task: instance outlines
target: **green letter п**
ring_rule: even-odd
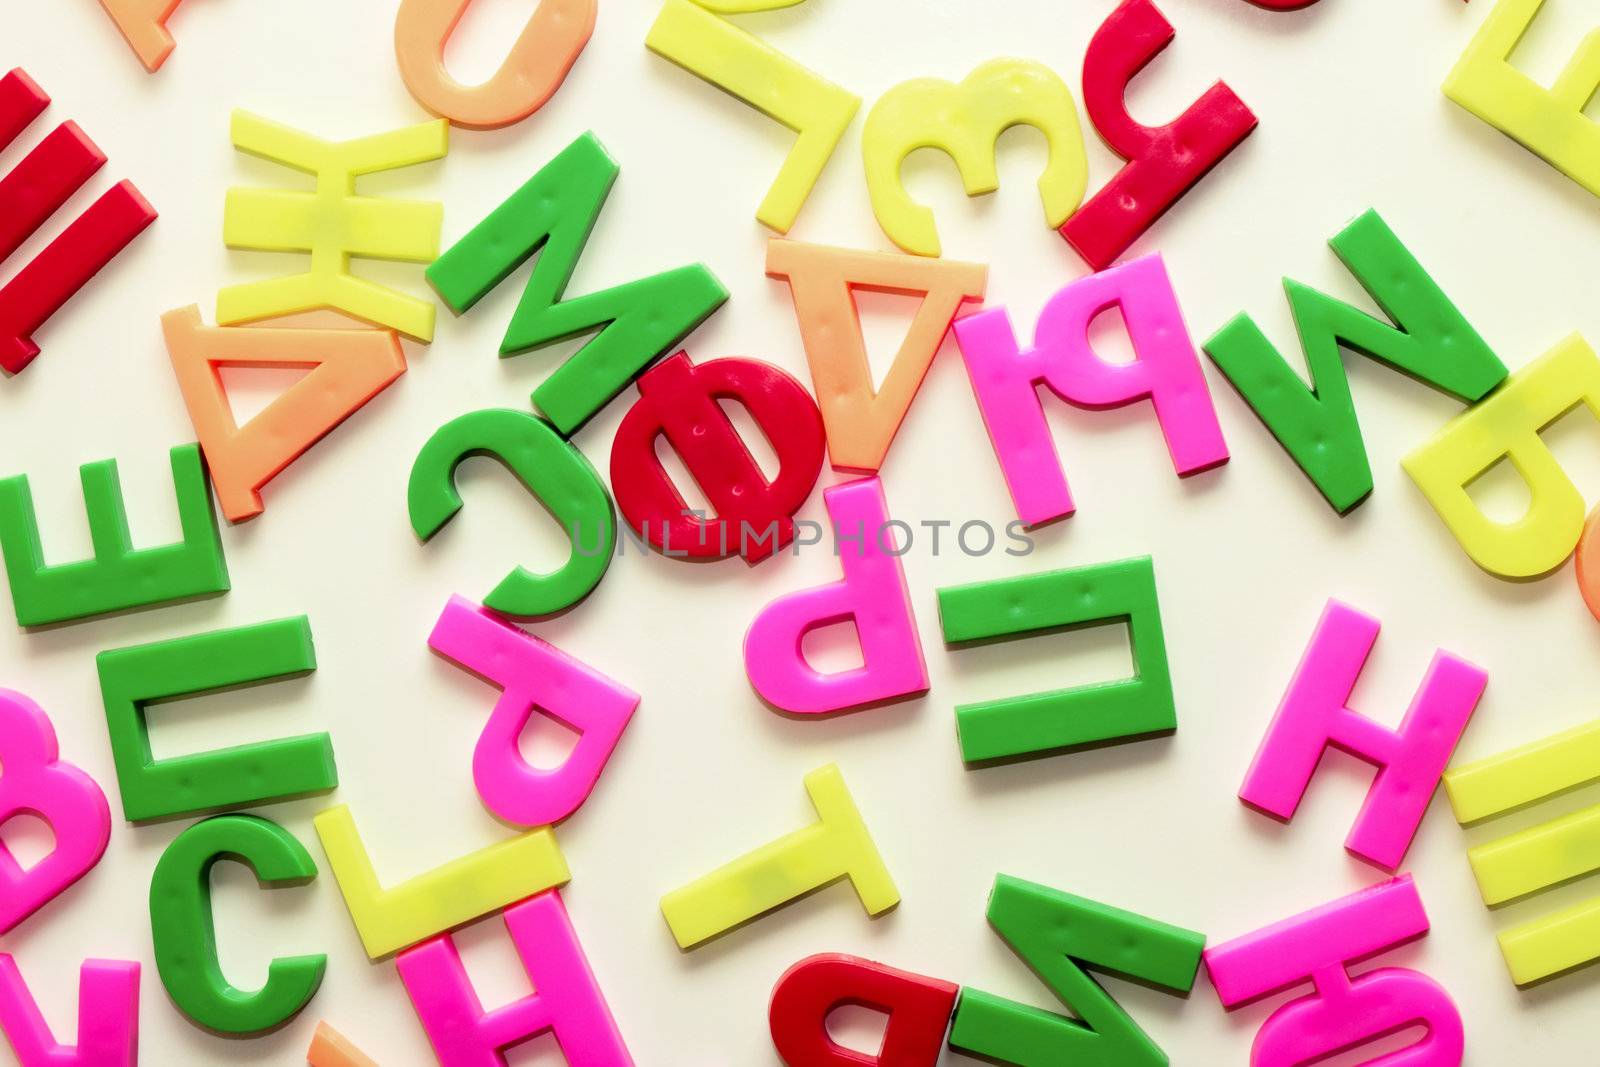
[[[959,706],[955,709],[962,757],[969,763],[1044,753],[1077,745],[1170,732],[1176,728],[1176,713],[1151,559],[1141,558],[941,589],[937,593],[944,640],[951,644],[1020,636],[1058,628],[1127,620],[1135,667],[1134,678]]]
[[[591,131],[577,138],[428,268],[425,274],[446,304],[461,315],[536,252],[540,254],[501,345],[502,356],[533,349],[598,330],[597,334],[532,392],[532,402],[565,435],[570,435],[648,366],[700,324],[728,298],[728,292],[704,265],[683,266],[587,295],[561,299],[620,168]]]
[[[96,659],[125,818],[138,821],[280,800],[336,788],[337,777],[329,735],[320,733],[261,742],[159,760],[153,758],[146,715],[146,705],[309,672],[316,667],[308,620],[301,616],[103,652]]]

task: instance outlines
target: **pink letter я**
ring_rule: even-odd
[[[1487,672],[1445,651],[1437,651],[1399,729],[1393,731],[1349,709],[1348,700],[1379,634],[1380,621],[1335,600],[1330,600],[1238,795],[1246,803],[1285,820],[1291,819],[1315,772],[1324,749],[1331,744],[1380,767],[1346,842],[1346,850],[1391,872],[1402,862],[1445,768],[1487,684]]]
[[[885,550],[885,539],[892,536],[880,480],[874,476],[826,489],[824,499],[839,540],[837,548],[844,578],[829,585],[788,594],[771,603],[755,618],[744,640],[747,675],[759,695],[777,708],[796,714],[824,714],[927,691],[928,679],[909,596],[898,557]],[[806,632],[843,621],[854,621],[863,655],[862,667],[833,674],[818,673],[805,659],[801,645]]]
[[[135,1067],[137,1060],[140,963],[89,959],[80,966],[77,1045],[70,1046],[57,1043],[10,954],[0,954],[0,1026],[21,1067]]]
[[[1297,1067],[1420,1024],[1426,1027],[1426,1037],[1406,1048],[1371,1061],[1368,1067],[1460,1067],[1465,1042],[1459,1012],[1447,992],[1429,977],[1410,969],[1381,968],[1351,979],[1345,966],[1426,934],[1429,924],[1419,896],[1409,875],[1386,882],[1205,951],[1203,960],[1224,1008],[1229,1009],[1310,981],[1317,991],[1280,1007],[1264,1022],[1252,1046],[1250,1067]]]
[[[503,690],[476,745],[473,760],[474,780],[482,801],[498,816],[521,826],[540,826],[554,823],[572,814],[585,802],[641,699],[638,694],[614,682],[538,638],[506,622],[457,595],[448,602],[428,640],[431,648]],[[536,710],[542,710],[582,734],[567,759],[554,769],[532,767],[520,754],[519,738]]]
[[[632,1060],[581,949],[557,890],[550,890],[504,910],[503,919],[535,993],[499,1008],[485,1012],[470,982],[452,938],[447,933],[401,953],[396,960],[397,969],[442,1067],[506,1067],[503,1050],[552,1031],[569,1067],[632,1067]]]
[[[58,761],[58,744],[49,719],[39,706],[19,692],[0,690],[0,824],[21,813],[33,814],[48,823],[55,838],[54,850],[25,871],[4,844],[0,841],[0,934],[10,930],[94,867],[106,850],[111,830],[110,812],[102,790],[87,774],[69,764]]]
[[[1031,526],[1074,513],[1075,507],[1047,425],[1036,387],[1044,383],[1062,399],[1085,409],[1108,409],[1150,399],[1176,470],[1181,477],[1225,463],[1229,456],[1199,361],[1161,257],[1157,253],[1077,281],[1053,295],[1038,319],[1033,349],[1020,351],[1007,311],[1000,307],[955,320],[954,329],[977,400],[1020,519]],[[1113,307],[1120,308],[1136,358],[1128,363],[1106,363],[1092,350],[1087,333],[1095,317]]]

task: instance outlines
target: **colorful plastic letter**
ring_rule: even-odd
[[[168,311],[161,319],[168,353],[223,510],[230,523],[258,516],[263,509],[259,489],[307,450],[406,371],[406,364],[397,335],[388,331],[338,329],[316,330],[203,326],[197,306]],[[309,372],[242,427],[236,424],[220,375],[223,366],[309,368]]]
[[[1561,566],[1576,548],[1584,528],[1586,508],[1582,496],[1539,435],[1541,430],[1581,403],[1600,418],[1600,358],[1581,336],[1573,334],[1539,359],[1512,374],[1495,392],[1451,421],[1401,463],[1471,559],[1490,574],[1509,579],[1538,578]],[[1484,514],[1467,492],[1467,486],[1503,460],[1509,461],[1529,488],[1529,504],[1521,519],[1500,523]]]
[[[668,554],[704,559],[741,555],[751,564],[762,561],[793,540],[793,516],[813,490],[824,458],[824,428],[816,404],[798,381],[772,364],[740,358],[723,358],[696,365],[681,351],[639,377],[640,398],[624,417],[611,447],[611,480],[623,518],[645,539]],[[736,400],[753,419],[780,462],[776,479],[768,480],[719,402]],[[657,440],[663,437],[678,455],[715,512],[709,520],[692,511],[656,453]]]
[[[135,822],[296,798],[334,789],[338,781],[330,739],[326,732],[252,743],[202,753],[159,759],[153,758],[145,706],[245,685],[303,675],[317,666],[307,617],[300,616],[101,652],[96,659],[125,818]]]
[[[903,569],[885,534],[892,535],[881,483],[875,476],[826,489],[824,499],[838,539],[836,547],[844,577],[827,585],[786,594],[765,607],[750,626],[744,641],[745,666],[752,686],[763,699],[780,710],[796,714],[823,714],[858,708],[927,691],[928,678]],[[863,656],[863,666],[829,675],[816,670],[806,661],[802,646],[805,635],[816,628],[847,621],[854,623]]]
[[[552,824],[570,816],[588,797],[639,702],[641,697],[544,641],[509,624],[458,596],[451,598],[429,637],[429,647],[502,690],[473,754],[473,776],[480,796],[492,813],[509,822],[531,827]],[[579,741],[560,767],[546,770],[531,766],[521,754],[518,741],[536,709],[545,712],[580,733]]]
[[[1037,388],[1042,383],[1063,400],[1091,410],[1118,407],[1147,398],[1151,401],[1178,475],[1186,476],[1227,462],[1228,453],[1199,363],[1161,256],[1155,254],[1074,282],[1054,295],[1039,316],[1032,350],[1020,351],[1006,310],[996,308],[956,320],[954,328],[983,417],[1022,522],[1032,526],[1071,514],[1076,509],[1046,424]],[[1098,358],[1086,339],[1092,319],[1113,306],[1121,310],[1136,357],[1129,363],[1109,363]]]
[[[17,814],[32,814],[49,824],[54,841],[53,851],[24,870],[4,843],[0,840],[0,933],[8,932],[88,872],[103,857],[111,831],[109,808],[101,789],[84,771],[59,760],[58,742],[48,716],[36,703],[17,691],[0,689],[0,799],[0,825]]]
[[[1166,1067],[1166,1055],[1083,968],[1088,965],[1184,994],[1192,988],[1200,962],[1205,935],[1003,874],[996,877],[986,913],[992,927],[1081,1022],[971,988],[962,991],[950,1035],[950,1046],[982,1057],[1032,1067],[1069,1063],[1086,1067]]]
[[[661,910],[680,949],[690,949],[811,892],[845,878],[849,880],[869,915],[876,916],[898,905],[900,896],[836,764],[829,764],[805,775],[804,784],[819,821],[759,848],[662,897]]]
[[[1001,58],[982,63],[959,84],[935,78],[912,79],[886,91],[872,107],[863,126],[862,151],[874,214],[885,235],[906,252],[933,257],[941,255],[941,244],[931,209],[916,203],[905,190],[899,176],[904,159],[919,148],[936,148],[948,154],[958,167],[968,197],[993,193],[999,186],[993,142],[1012,126],[1029,125],[1043,133],[1048,146],[1048,164],[1038,183],[1048,226],[1060,227],[1080,204],[1087,186],[1087,161],[1081,128],[1070,89],[1051,69],[1031,60]]]
[[[1600,721],[1595,721],[1501,754],[1451,769],[1443,778],[1458,821],[1467,824],[1513,812],[1600,780]],[[1600,804],[1470,849],[1468,856],[1486,904],[1493,905],[1531,895],[1600,869]],[[1593,897],[1504,930],[1497,938],[1514,982],[1522,986],[1600,959],[1600,897]]]
[[[1239,792],[1242,802],[1285,821],[1292,819],[1327,746],[1337,747],[1380,768],[1345,843],[1349,852],[1390,871],[1400,866],[1444,770],[1489,680],[1486,671],[1448,652],[1437,650],[1398,730],[1392,730],[1350,709],[1349,700],[1381,629],[1377,619],[1335,600],[1329,600]]]
[[[507,1062],[501,1051],[543,1033],[552,1032],[570,1067],[633,1067],[631,1058],[571,924],[558,889],[552,889],[503,910],[504,923],[535,992],[502,1007],[485,1011],[448,933],[400,953],[395,964],[440,1063],[465,1067],[503,1067]]]
[[[1224,81],[1215,82],[1194,104],[1166,126],[1146,127],[1129,116],[1125,96],[1132,79],[1175,40],[1175,30],[1151,0],[1124,0],[1097,30],[1086,51],[1083,72],[1084,104],[1092,124],[1110,149],[1129,161],[1116,176],[1060,226],[1061,234],[1095,271],[1111,265],[1170,208],[1242,142],[1259,124],[1256,116]]]
[[[830,82],[711,12],[737,12],[791,6],[800,0],[776,3],[759,0],[710,0],[698,5],[690,0],[666,0],[644,43],[648,49],[762,112],[799,135],[755,215],[760,223],[780,233],[787,233],[860,106],[861,97]]]
[[[537,251],[538,257],[500,346],[503,357],[590,333],[596,334],[533,390],[532,403],[565,435],[570,435],[648,366],[686,336],[727,300],[728,292],[703,264],[682,266],[581,297],[562,298],[620,169],[592,132],[581,135],[445,252],[425,273],[441,298],[458,315],[467,311]]]
[[[115,459],[81,465],[80,476],[94,553],[91,559],[47,566],[27,475],[20,475],[0,481],[0,541],[18,625],[37,626],[81,619],[104,613],[153,606],[229,590],[230,583],[209,486],[197,444],[172,447],[169,456],[183,540],[155,548],[133,550]]]
[[[352,257],[428,263],[438,255],[443,211],[438,202],[360,196],[354,191],[357,177],[439,159],[447,153],[449,124],[441,119],[350,141],[330,142],[242,110],[235,110],[230,127],[235,148],[315,176],[315,191],[231,187],[226,194],[223,241],[231,249],[310,253],[309,272],[227,287],[217,294],[217,322],[224,326],[329,307],[426,343],[432,339],[435,315],[433,304],[354,276],[349,270]]]
[[[936,1063],[960,987],[956,984],[900,970],[857,957],[839,954],[816,954],[798,962],[782,975],[773,990],[769,1010],[770,1028],[777,1053],[789,1067],[922,1067]],[[873,1056],[837,1045],[828,1033],[826,1019],[834,1009],[846,1004],[864,1006],[887,1016],[881,1049]]]
[[[1508,376],[1505,366],[1378,214],[1369,209],[1329,242],[1335,253],[1395,325],[1383,321],[1336,298],[1286,278],[1283,284],[1303,347],[1311,381],[1308,388],[1248,314],[1240,313],[1205,343],[1205,350],[1283,447],[1340,515],[1360,504],[1372,491],[1372,474],[1340,352],[1343,347],[1384,363],[1465,402],[1477,402]]]
[[[317,1026],[306,1056],[308,1067],[378,1067],[377,1063],[363,1053],[351,1042],[326,1022],[321,1020]]]
[[[518,565],[484,598],[485,607],[518,618],[532,618],[559,612],[586,597],[606,574],[615,544],[615,512],[599,475],[586,457],[535,414],[509,409],[486,409],[458,417],[440,428],[425,444],[413,466],[408,487],[408,510],[413,531],[426,542],[458,513],[464,504],[454,484],[455,469],[467,458],[487,455],[500,461],[551,512],[571,538],[573,553],[558,571],[537,575]]]
[[[147,71],[153,73],[161,67],[175,47],[175,42],[165,24],[183,0],[100,0],[101,5],[115,23],[118,29]]]
[[[136,1067],[138,1046],[138,1013],[140,966],[138,962],[90,959],[80,965],[77,1045],[68,1046],[57,1043],[11,955],[0,953],[0,1028],[20,1064],[30,1067]]]
[[[448,73],[444,61],[445,46],[473,0],[401,0],[395,27],[395,45],[400,74],[412,96],[427,110],[466,128],[493,129],[517,123],[542,107],[558,89],[592,35],[596,19],[596,0],[541,0],[499,69],[480,86],[463,86]]]
[[[1548,90],[1511,65],[1510,58],[1541,10],[1545,0],[1499,0],[1443,86],[1446,97],[1533,151],[1593,194],[1600,196],[1600,127],[1583,112],[1600,86],[1600,31],[1591,31],[1552,87]]]
[[[154,868],[150,890],[151,927],[158,973],[172,1001],[194,1022],[226,1034],[255,1034],[276,1026],[297,1014],[320,988],[328,957],[320,954],[273,959],[269,965],[267,981],[258,991],[246,992],[228,982],[218,962],[211,895],[211,869],[218,861],[231,860],[248,865],[264,887],[301,886],[315,878],[318,869],[307,850],[290,832],[269,820],[247,815],[224,815],[205,820],[186,829],[169,845]]]
[[[158,216],[132,183],[124,180],[105,192],[0,289],[0,367],[12,375],[19,372],[40,353],[31,336]],[[106,157],[73,122],[60,125],[0,181],[0,261],[9,257],[105,163]],[[0,150],[10,144],[48,105],[50,97],[18,67],[0,79]]]
[[[313,822],[356,929],[370,958],[376,960],[541,891],[567,883],[571,875],[553,833],[547,828],[528,831],[448,862],[392,888],[382,887],[347,806],[342,805],[319,812]]]
[[[938,589],[938,601],[944,640],[952,645],[1029,635],[1063,627],[1127,621],[1135,668],[1134,678],[958,706],[955,714],[963,759],[970,763],[1027,755],[1041,755],[1077,745],[1173,732],[1177,719],[1151,557]]]
[[[962,303],[983,298],[987,279],[986,265],[839,248],[775,239],[768,243],[766,274],[788,282],[825,428],[830,462],[837,469],[876,473]],[[881,387],[875,389],[854,294],[858,290],[917,296],[923,298]]]
[[[1429,977],[1410,969],[1382,968],[1351,978],[1345,967],[1426,934],[1429,923],[1409,874],[1369,888],[1205,951],[1207,972],[1226,1010],[1311,981],[1316,992],[1279,1007],[1259,1029],[1252,1048],[1251,1067],[1298,1067],[1417,1025],[1426,1026],[1426,1036],[1402,1051],[1389,1053],[1372,1063],[1391,1062],[1412,1067],[1459,1067],[1463,1053],[1463,1030],[1459,1012],[1447,992]]]

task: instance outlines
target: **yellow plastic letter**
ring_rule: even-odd
[[[999,58],[980,65],[959,85],[936,78],[913,79],[888,90],[870,110],[863,129],[862,144],[868,189],[879,226],[896,245],[916,255],[939,256],[941,247],[932,211],[912,201],[899,179],[902,162],[918,148],[940,148],[956,162],[968,197],[991,193],[999,187],[994,148],[997,136],[1015,125],[1030,125],[1044,133],[1049,149],[1048,164],[1038,183],[1048,225],[1057,229],[1081,204],[1087,185],[1086,151],[1074,101],[1067,85],[1051,69],[1030,60]]]
[[[433,304],[353,276],[348,269],[352,256],[426,263],[438,256],[443,207],[437,202],[356,196],[356,177],[441,158],[447,151],[449,123],[441,119],[351,141],[329,142],[238,109],[232,118],[232,140],[238,149],[316,176],[315,192],[235,187],[227,191],[223,238],[229,248],[284,252],[310,252],[312,269],[306,273],[228,287],[217,295],[217,320],[222,326],[329,307],[424,342],[432,339],[435,311]]]
[[[546,828],[535,829],[451,861],[387,890],[381,885],[347,806],[325,809],[314,818],[314,826],[359,935],[370,958],[376,960],[534,894],[566,883],[571,875],[552,831]]]
[[[680,948],[689,949],[810,892],[848,877],[869,915],[878,915],[899,903],[899,894],[836,765],[829,764],[806,775],[804,785],[818,816],[818,822],[768,844],[664,896],[661,910]]]
[[[1586,513],[1583,498],[1539,436],[1541,430],[1581,403],[1600,418],[1600,359],[1580,335],[1573,334],[1530,365],[1516,372],[1480,403],[1460,415],[1403,460],[1403,466],[1469,556],[1483,569],[1498,576],[1516,579],[1542,576],[1560,566],[1573,552],[1582,534]],[[1503,459],[1510,462],[1528,485],[1531,500],[1524,516],[1505,524],[1488,519],[1468,495],[1466,487]]]
[[[1593,193],[1600,197],[1600,125],[1585,116],[1584,110],[1600,86],[1600,28],[1587,35],[1566,68],[1549,91],[1510,64],[1509,57],[1534,21],[1546,0],[1500,0],[1444,84],[1446,97],[1519,142]]]
[[[781,234],[788,231],[861,104],[860,97],[823,78],[704,8],[729,12],[761,10],[792,5],[770,0],[709,0],[703,8],[688,0],[667,0],[645,39],[647,48],[754,107],[798,134],[797,140],[756,213],[758,221]]]
[[[1504,814],[1600,779],[1600,720],[1539,741],[1447,772],[1444,781],[1458,820],[1464,824]],[[1469,859],[1485,903],[1491,906],[1533,894],[1600,869],[1600,804],[1469,850]],[[1600,958],[1600,900],[1597,896],[1505,930],[1498,939],[1514,982],[1522,986]]]
[[[473,0],[402,0],[395,24],[395,45],[400,74],[412,96],[426,109],[461,126],[478,129],[492,129],[514,124],[541,108],[558,89],[592,35],[596,19],[596,0],[540,0],[501,68],[482,85],[467,87],[450,77],[443,60],[444,47]]]

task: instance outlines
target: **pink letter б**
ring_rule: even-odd
[[[954,329],[985,422],[1021,521],[1031,526],[1074,513],[1075,506],[1045,420],[1036,386],[1044,384],[1069,403],[1089,409],[1113,408],[1150,398],[1178,475],[1188,475],[1225,463],[1229,455],[1197,356],[1160,254],[1154,254],[1082,279],[1055,293],[1039,317],[1032,350],[1020,351],[1007,311],[1000,307],[955,320]],[[1105,363],[1092,350],[1087,333],[1097,315],[1114,307],[1120,308],[1136,358],[1128,363]]]
[[[1428,1029],[1425,1037],[1402,1051],[1387,1054],[1370,1063],[1399,1067],[1459,1067],[1465,1044],[1460,1014],[1446,991],[1427,976],[1410,969],[1380,968],[1351,979],[1345,966],[1426,934],[1429,921],[1409,875],[1380,884],[1205,951],[1204,960],[1211,980],[1226,1010],[1311,980],[1317,992],[1283,1005],[1264,1022],[1252,1046],[1251,1067],[1297,1067],[1420,1023]]]
[[[1393,731],[1349,709],[1348,700],[1379,634],[1380,621],[1336,600],[1330,600],[1238,794],[1244,802],[1285,820],[1291,819],[1317,768],[1325,746],[1333,745],[1380,767],[1346,842],[1348,851],[1392,872],[1402,862],[1456,745],[1487,684],[1487,672],[1443,650],[1437,651],[1399,729]]]
[[[558,890],[549,890],[504,910],[503,919],[535,992],[503,1007],[485,1012],[470,982],[450,934],[444,934],[398,954],[396,967],[442,1067],[507,1067],[503,1050],[551,1030],[570,1067],[632,1067],[633,1063],[573,931]]]
[[[823,714],[926,691],[928,679],[909,596],[898,557],[885,549],[885,538],[892,536],[880,480],[874,476],[829,488],[823,497],[839,538],[838,553],[844,574],[842,581],[785,595],[764,608],[751,625],[743,644],[747,674],[758,695],[781,710],[799,714]],[[805,659],[801,645],[806,632],[843,621],[854,621],[863,654],[862,667],[833,674],[818,673]]]
[[[639,695],[616,683],[545,642],[456,595],[445,607],[429,638],[429,647],[502,689],[474,751],[473,771],[476,788],[487,807],[502,819],[525,826],[543,826],[566,818],[585,802],[640,700]],[[570,756],[557,768],[543,769],[532,767],[520,754],[519,738],[537,708],[582,733]]]
[[[111,831],[110,812],[102,791],[88,775],[70,764],[58,761],[58,744],[49,719],[36,703],[16,691],[0,690],[0,824],[21,813],[33,814],[48,823],[55,838],[54,851],[25,871],[0,840],[0,933],[7,932],[90,870],[105,852]]]

